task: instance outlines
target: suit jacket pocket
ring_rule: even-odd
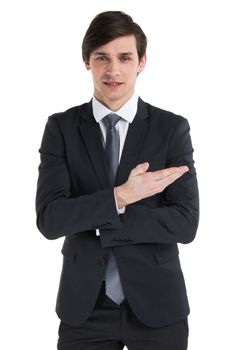
[[[75,262],[77,257],[77,252],[75,242],[66,238],[63,244],[62,250],[61,251],[64,257],[69,260],[73,262]]]
[[[155,259],[158,264],[162,264],[167,262],[172,259],[178,256],[179,252],[177,244],[157,244],[155,245],[154,246],[154,255]]]

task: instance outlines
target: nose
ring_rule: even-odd
[[[120,73],[120,66],[118,61],[111,59],[113,60],[109,61],[106,71],[106,75],[109,76],[118,76]]]

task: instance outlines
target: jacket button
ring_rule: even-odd
[[[105,257],[103,256],[101,257],[99,257],[98,261],[99,265],[104,266],[105,265],[107,261]]]

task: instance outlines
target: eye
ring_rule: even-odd
[[[123,55],[122,57],[121,55],[121,61],[126,62],[126,61],[130,61],[132,59],[131,56],[127,55]]]
[[[96,60],[99,61],[107,61],[108,60],[107,56],[101,55],[103,56],[100,56],[96,57]]]

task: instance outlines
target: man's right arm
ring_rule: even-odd
[[[125,183],[120,186],[116,187],[115,192],[116,199],[118,208],[120,209],[128,205],[157,194],[162,192],[167,186],[171,184],[184,174],[189,170],[187,166],[172,167],[152,172],[147,172],[150,164],[146,162],[139,165],[131,171],[130,175],[126,183]]]
[[[107,230],[100,230],[101,245],[104,248],[111,246],[117,246],[129,244],[154,243],[190,243],[195,237],[198,225],[199,215],[199,202],[198,189],[193,157],[193,150],[189,130],[190,130],[188,122],[185,118],[179,118],[169,141],[166,158],[166,169],[153,172],[148,171],[149,163],[140,164],[131,171],[127,181],[119,186],[115,190],[118,208],[126,207],[125,213],[120,216],[123,225],[123,229]]]

